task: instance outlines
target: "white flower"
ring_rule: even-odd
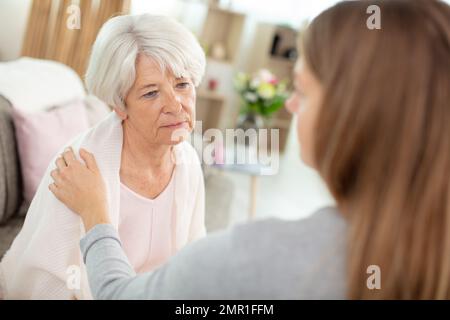
[[[255,89],[257,89],[259,86],[261,82],[262,81],[258,78],[256,77],[252,79],[250,83],[250,88]]]
[[[243,90],[245,87],[249,77],[248,76],[248,75],[242,72],[239,72],[236,76],[234,80],[234,84],[237,89],[239,90]]]
[[[248,92],[244,94],[245,101],[246,99],[247,101],[252,103],[257,101],[257,97],[258,98],[256,94],[251,92]]]

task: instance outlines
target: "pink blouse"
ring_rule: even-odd
[[[170,182],[160,195],[154,199],[147,198],[138,194],[121,183],[120,194],[120,218],[118,231],[125,252],[136,273],[141,273],[153,270],[168,260],[174,253],[174,245],[172,238],[175,232],[174,223],[173,219],[175,217],[173,204],[175,199],[174,188],[175,173],[173,173]]]

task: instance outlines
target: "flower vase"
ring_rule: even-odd
[[[237,128],[243,129],[245,131],[249,129],[253,129],[257,130],[263,128],[264,126],[264,118],[259,114],[253,112],[249,112],[240,115],[237,122]]]

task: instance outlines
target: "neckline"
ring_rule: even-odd
[[[169,182],[161,193],[156,197],[152,199],[139,194],[138,193],[127,186],[121,181],[120,180],[120,184],[121,188],[135,197],[143,201],[150,203],[154,203],[158,201],[164,197],[168,193],[172,186],[173,182],[175,178],[175,174],[176,166],[173,171]]]

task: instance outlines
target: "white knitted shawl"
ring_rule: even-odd
[[[0,264],[0,295],[7,299],[92,299],[78,242],[85,232],[80,218],[54,197],[47,187],[52,181],[50,173],[55,167],[55,158],[49,166],[28,211],[24,225]],[[197,155],[193,147],[186,141],[175,146],[176,167],[175,172],[175,219],[176,231],[173,241],[176,252],[189,242],[205,235],[204,218],[204,183],[201,169]],[[107,189],[111,222],[118,229],[120,201],[120,178],[119,174],[123,139],[123,132],[120,118],[113,111],[106,119],[78,137],[70,144],[76,153],[82,147],[93,153],[105,182]]]

